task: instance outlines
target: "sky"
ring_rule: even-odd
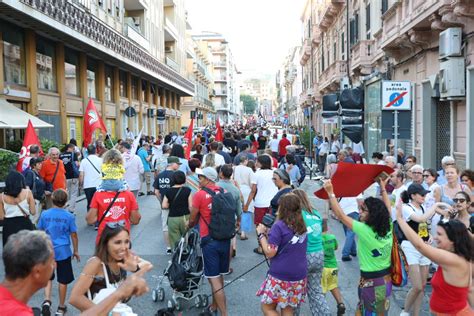
[[[192,33],[197,33],[201,31],[210,31],[223,34],[230,46],[237,67],[244,78],[258,77],[266,75],[275,75],[282,64],[290,48],[300,44],[302,29],[300,18],[303,10],[304,0],[186,0],[185,5],[188,12],[188,20],[193,28]]]

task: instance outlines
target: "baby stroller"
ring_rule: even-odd
[[[159,279],[157,286],[152,292],[152,298],[154,302],[160,301],[164,301],[165,297],[165,293],[162,284],[165,277],[169,279],[170,285],[173,290],[172,298],[168,302],[168,307],[178,310],[182,310],[182,303],[180,300],[193,301],[196,308],[207,307],[208,303],[208,297],[201,293],[201,284],[204,277],[203,272],[203,259],[200,247],[200,238],[199,233],[193,229],[187,232],[180,240],[173,250],[172,259],[162,275]]]

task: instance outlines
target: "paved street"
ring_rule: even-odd
[[[140,224],[132,228],[132,241],[134,251],[144,258],[151,261],[155,267],[146,277],[151,288],[156,286],[157,278],[166,266],[170,257],[164,254],[165,248],[162,238],[160,218],[155,197],[139,197],[139,202],[142,219]],[[227,296],[230,315],[256,315],[260,313],[259,299],[254,295],[263,280],[267,269],[265,263],[241,278],[224,290]],[[340,272],[340,285],[345,302],[348,308],[347,315],[354,315],[354,308],[357,302],[358,266],[357,261],[350,262],[339,262]],[[81,262],[74,264],[74,274],[78,276],[87,260],[93,253],[93,248],[96,231],[85,223],[84,217],[85,211],[85,201],[80,201],[79,206],[80,211],[77,217]],[[227,283],[252,267],[264,258],[251,252],[257,242],[255,236],[251,236],[247,241],[237,241],[237,256],[231,263],[235,273],[225,278]],[[138,315],[154,315],[159,308],[164,307],[172,292],[165,281],[165,302],[153,303],[151,293],[139,298],[131,299],[130,304]],[[406,294],[406,290],[395,290],[390,315],[400,315],[399,305]],[[337,221],[330,219],[330,228],[342,244],[343,241],[343,231],[341,226]],[[318,187],[314,181],[306,180],[302,187],[311,194]],[[30,301],[30,306],[39,306],[44,298],[41,290]],[[185,305],[182,315],[198,315],[198,310],[194,308],[188,310],[189,305]],[[323,201],[312,198],[314,205],[321,210],[326,209]],[[332,310],[336,313],[335,302],[329,294],[328,299]],[[301,315],[310,315],[307,303],[302,308]],[[203,282],[203,293],[211,293],[207,282]],[[55,286],[53,299],[54,309],[57,305],[57,291]],[[70,315],[77,315],[78,311],[70,306]],[[3,278],[3,266],[0,266],[0,277]],[[336,256],[340,259],[340,253]],[[428,312],[422,314],[428,315]]]

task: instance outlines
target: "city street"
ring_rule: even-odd
[[[159,212],[156,198],[152,196],[138,197],[142,219],[139,225],[132,228],[132,236],[133,250],[139,255],[154,264],[154,269],[146,275],[147,280],[151,289],[155,287],[159,278],[171,257],[164,254],[166,249],[162,238]],[[239,279],[225,289],[230,315],[255,315],[260,313],[260,307],[259,300],[255,293],[264,279],[267,268],[265,263]],[[354,315],[354,309],[357,303],[357,287],[359,275],[357,261],[345,262],[340,262],[340,247],[337,256],[340,270],[339,282],[347,309],[346,315]],[[79,211],[76,222],[78,227],[79,245],[81,262],[73,264],[75,277],[79,276],[85,263],[93,254],[96,231],[85,223],[85,199],[79,203]],[[256,245],[256,237],[251,235],[248,241],[237,241],[237,256],[231,263],[234,273],[226,277],[226,284],[261,261],[263,257],[254,254],[252,250]],[[165,307],[173,292],[165,279],[165,302],[152,302],[151,292],[142,297],[132,299],[129,303],[138,315],[154,315],[159,308]],[[399,315],[401,305],[406,294],[406,289],[399,290],[395,287],[390,315]],[[330,218],[330,229],[336,236],[341,245],[344,241],[342,225],[336,221]],[[318,188],[316,182],[307,179],[301,187],[311,194]],[[40,306],[43,299],[43,291],[39,291],[30,301],[30,306]],[[321,200],[312,197],[312,203],[327,216],[325,203]],[[185,303],[182,315],[198,315],[198,310]],[[330,294],[327,297],[332,311],[336,314],[335,302]],[[53,290],[53,305],[55,311],[57,304],[57,284]],[[210,294],[210,288],[204,279],[202,290],[205,294]],[[308,305],[304,304],[300,315],[310,315]],[[78,311],[69,305],[69,315],[77,315]],[[425,300],[425,306],[423,315],[429,315],[427,311],[427,300]],[[0,263],[0,276],[3,280],[3,267]]]

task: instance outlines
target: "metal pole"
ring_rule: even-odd
[[[312,157],[313,159],[312,152],[312,145],[313,147],[312,134],[311,124],[312,118],[312,103],[309,108],[308,126],[309,130],[309,144],[310,162],[310,180],[311,178],[311,170],[313,162]]]
[[[394,112],[394,154],[395,156],[397,151],[398,145],[398,130],[399,126],[398,121],[398,112],[396,109]]]

